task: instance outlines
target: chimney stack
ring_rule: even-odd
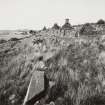
[[[69,19],[67,19],[69,18],[65,19],[65,23],[68,24],[69,23]]]

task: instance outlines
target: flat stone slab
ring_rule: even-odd
[[[43,91],[44,91],[44,86],[45,88],[44,83],[44,71],[34,71],[29,85],[25,99],[24,103],[25,103],[33,98],[33,97],[37,95]]]

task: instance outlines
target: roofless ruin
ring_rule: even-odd
[[[69,30],[73,29],[73,28],[70,23],[69,20],[69,18],[65,19],[65,21],[64,25],[63,25],[60,27],[56,22],[53,26],[52,29],[60,30],[59,29],[65,30]]]

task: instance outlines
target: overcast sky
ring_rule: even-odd
[[[70,19],[71,24],[79,24],[89,22],[96,22],[99,18],[105,19],[105,0],[0,0],[0,30],[5,29],[39,29],[43,28],[44,25],[48,27],[50,27],[56,22],[60,25],[61,25],[66,21],[63,19],[67,18],[71,18]]]

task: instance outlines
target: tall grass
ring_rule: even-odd
[[[101,52],[102,52],[102,49],[100,49],[99,44],[100,42],[96,40],[95,41],[91,40],[81,41],[81,39],[75,40],[75,37],[72,41],[71,39],[70,45],[66,48],[61,49],[55,56],[49,59],[44,63],[47,68],[45,71],[48,79],[51,80],[55,81],[55,85],[51,88],[48,94],[49,98],[48,101],[55,101],[56,105],[62,104],[69,105],[104,105],[104,90],[105,72],[104,63],[102,59],[104,57],[99,57]],[[5,51],[0,53],[0,104],[3,105],[21,105],[27,90],[27,89],[31,75],[31,71],[32,71],[36,63],[36,59],[34,53],[35,50],[33,46],[23,45],[23,47],[19,46],[18,49],[16,46],[18,46],[16,43],[11,50],[11,48]]]
[[[30,54],[33,54],[33,48],[28,46],[24,46],[24,49],[21,48],[17,49],[19,48],[15,46],[14,49],[16,50],[12,50],[10,45],[10,51],[5,53],[1,54],[0,59],[0,105],[21,105],[23,102],[23,100],[25,96],[30,79],[31,75],[31,71],[33,70],[34,62],[30,61],[33,59],[30,56]]]
[[[105,76],[102,72],[104,72],[104,68],[102,68],[102,66],[99,60],[100,49],[98,47],[99,45],[94,42],[92,42],[91,44],[85,43],[89,46],[85,46],[85,44],[81,43],[82,44],[77,43],[73,43],[68,47],[59,51],[59,53],[55,55],[56,56],[50,59],[46,62],[46,67],[47,65],[48,69],[46,72],[46,76],[47,75],[49,79],[54,80],[56,83],[56,85],[52,87],[52,88],[49,94],[49,98],[50,102],[52,100],[56,102],[56,100],[60,97],[61,97],[65,100],[64,103],[64,104],[69,105],[104,105],[105,103],[104,99],[105,97],[104,91],[104,87],[102,84],[102,83],[105,79],[104,80]],[[103,78],[104,79],[99,79],[99,75]]]

